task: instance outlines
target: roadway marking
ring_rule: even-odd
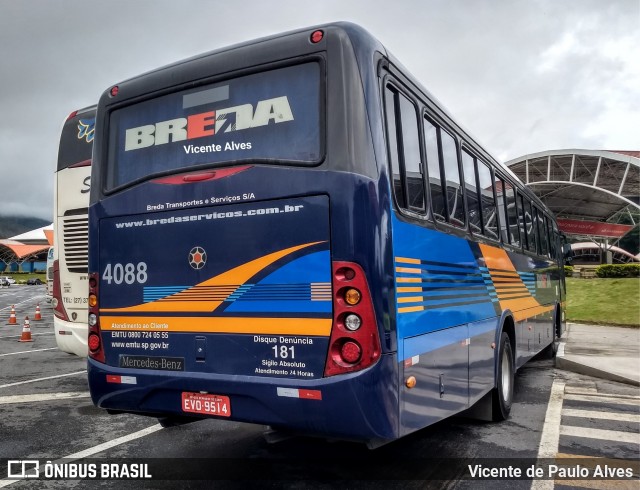
[[[0,405],[12,404],[27,403],[57,400],[66,399],[89,398],[90,396],[89,392],[68,392],[64,393],[54,393],[36,394],[22,395],[4,396],[0,397]]]
[[[0,357],[14,355],[29,353],[34,352],[39,352],[43,351],[54,350],[58,348],[56,347],[52,348],[34,349],[33,350],[25,351],[14,352],[12,353],[0,354]]]
[[[636,433],[589,428],[569,426],[563,425],[560,429],[560,434],[565,436],[585,438],[602,440],[634,444],[640,443],[640,434]]]
[[[565,382],[561,381],[556,378],[553,383],[551,389],[550,397],[546,414],[537,456],[538,459],[545,458],[554,458],[558,451],[560,430],[559,430],[561,419]]]
[[[41,378],[18,382],[8,384],[0,385],[0,388],[5,388],[25,384],[53,379],[70,376],[81,374],[84,374],[88,371],[85,370],[81,371],[59,375],[58,375]]]
[[[538,450],[537,460],[540,461],[544,458],[555,458],[559,448],[560,428],[565,382],[555,378],[552,385],[547,409]],[[532,482],[531,490],[554,490],[554,480],[547,480],[537,479]]]
[[[629,395],[617,395],[613,396],[609,395],[584,395],[566,394],[564,399],[568,400],[601,403],[611,403],[621,405],[637,406],[640,399],[640,397]]]
[[[630,413],[602,412],[598,411],[575,409],[568,409],[564,408],[561,413],[565,416],[586,418],[618,421],[623,422],[627,422],[640,423],[640,414]]]
[[[86,458],[114,447],[140,438],[162,429],[160,423],[147,428],[106,442],[85,450],[65,456],[53,462],[54,463],[67,463],[79,459]],[[0,488],[8,486],[16,482],[24,481],[25,480],[8,479],[0,481]],[[30,459],[25,457],[24,459]]]
[[[563,487],[577,487],[581,489],[608,490],[637,490],[638,487],[634,480],[596,479],[591,480],[583,479],[578,480],[560,479],[556,482]],[[596,456],[579,455],[564,453],[559,453],[557,456],[558,466],[564,466],[568,465],[571,459],[578,459],[580,465],[587,467],[592,472],[597,465],[603,466],[603,463],[618,469],[622,465],[626,466],[627,461],[600,457]]]
[[[36,333],[32,332],[32,336],[54,335],[56,333],[52,332],[48,332]],[[21,335],[13,335],[9,336],[2,336],[1,335],[0,340],[4,339],[17,338],[21,337]]]
[[[0,309],[0,311],[9,310],[13,305],[14,307],[34,300],[35,299],[46,299],[46,296],[35,296],[33,297],[28,299]]]

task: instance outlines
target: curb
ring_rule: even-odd
[[[627,384],[640,387],[640,381],[606,371],[581,363],[572,360],[567,358],[564,351],[565,343],[561,342],[558,349],[557,355],[555,359],[555,368],[586,375],[603,379]]]

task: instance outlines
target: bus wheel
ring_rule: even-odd
[[[554,314],[553,333],[553,339],[551,343],[543,350],[542,357],[548,359],[555,359],[557,353],[558,347],[558,343],[560,328],[560,311],[557,306]]]
[[[513,352],[510,340],[507,334],[503,331],[500,341],[499,356],[497,376],[497,386],[493,391],[492,417],[494,421],[501,421],[508,418],[511,408],[513,399],[514,381],[514,363]]]

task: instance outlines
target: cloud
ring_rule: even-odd
[[[317,2],[245,0],[241,7],[231,2],[155,0],[66,0],[63,7],[48,0],[0,1],[0,176],[2,184],[0,213],[17,212],[51,219],[53,195],[53,173],[61,124],[70,111],[95,103],[102,92],[114,83],[177,60],[261,36],[335,20],[348,20],[361,24],[379,38],[487,149],[503,160],[540,150],[568,147],[638,149],[637,128],[640,124],[640,80],[638,59],[640,6],[636,0],[605,2],[598,0],[485,0],[464,1],[406,0],[394,3],[378,0],[328,0]]]

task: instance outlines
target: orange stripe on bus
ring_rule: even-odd
[[[412,307],[406,307],[398,308],[398,312],[401,313],[408,313],[413,312],[424,311],[424,306],[414,306]]]
[[[118,316],[100,315],[100,329],[107,331],[147,331],[228,333],[245,334],[311,335],[316,336],[330,336],[333,319],[301,318],[269,318],[237,317],[200,317],[186,316],[182,317],[142,316]]]
[[[421,292],[423,291],[421,287],[398,287],[396,292],[403,293],[417,292]]]
[[[417,274],[421,274],[423,270],[419,269],[411,268],[400,267],[396,267],[396,272],[408,273]]]
[[[415,264],[419,264],[422,262],[418,259],[401,257],[396,257],[395,260],[396,262],[403,263]]]
[[[422,282],[422,278],[416,277],[398,277],[397,280],[398,283],[418,283]]]
[[[407,303],[420,302],[424,301],[424,297],[422,296],[417,296],[415,297],[399,297],[398,299],[398,303]]]

